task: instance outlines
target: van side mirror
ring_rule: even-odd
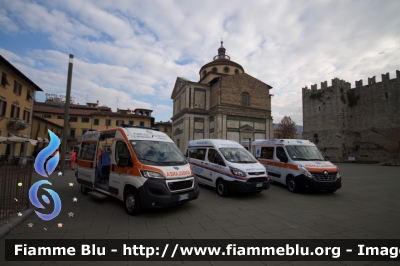
[[[279,160],[282,162],[287,163],[288,161],[288,159],[286,155],[282,154],[279,155]]]
[[[125,154],[120,154],[118,158],[118,161],[117,166],[120,167],[133,166],[133,164],[132,160],[130,156]]]

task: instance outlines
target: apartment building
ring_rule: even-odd
[[[67,141],[66,150],[68,152],[77,147],[78,136],[82,135],[89,130],[96,130],[117,127],[121,127],[122,124],[127,124],[148,127],[154,125],[154,119],[151,115],[153,110],[137,108],[133,110],[129,109],[117,109],[116,113],[112,111],[110,107],[104,106],[100,106],[98,101],[95,103],[86,103],[86,105],[74,104],[70,104],[67,134]],[[40,142],[41,138],[45,144],[48,140],[47,129],[51,130],[57,135],[59,134],[53,130],[59,130],[59,126],[63,129],[65,110],[65,102],[59,97],[48,97],[45,102],[34,102],[34,116],[41,119],[34,119],[34,137]]]
[[[0,89],[0,155],[15,156],[25,156],[31,154],[34,145],[38,144],[35,140],[31,140],[33,107],[33,105],[36,91],[42,92],[43,90],[13,65],[2,56],[0,54],[0,72],[1,76]]]
[[[155,128],[159,128],[160,132],[164,132],[166,134],[171,138],[172,138],[172,122],[170,121],[159,121],[161,122],[157,122],[152,126]]]

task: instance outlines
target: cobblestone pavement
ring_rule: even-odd
[[[272,185],[270,189],[257,194],[236,195],[225,198],[219,197],[214,189],[202,185],[199,198],[183,205],[159,210],[148,210],[138,216],[130,216],[125,213],[123,203],[113,198],[98,200],[86,195],[82,195],[72,171],[68,170],[62,178],[53,173],[49,180],[52,184],[51,188],[59,194],[62,202],[62,209],[60,215],[51,221],[43,221],[34,213],[22,223],[17,226],[0,241],[0,265],[98,265],[103,263],[95,262],[5,262],[5,239],[96,239],[235,239],[244,238],[267,239],[363,239],[400,238],[400,167],[344,163],[338,164],[343,178],[342,188],[335,193],[307,192],[296,194],[290,193],[284,186]],[[184,262],[189,265],[319,265],[322,262],[238,262]],[[183,262],[123,262],[104,263],[104,265],[181,265]],[[333,261],[323,263],[329,265],[396,265],[389,262],[341,262]],[[43,178],[35,173],[33,177],[33,183]],[[73,217],[68,217],[70,212],[74,213]],[[77,197],[77,202],[73,202],[73,197]],[[62,223],[63,227],[57,227],[58,223]],[[72,187],[68,183],[75,183]]]

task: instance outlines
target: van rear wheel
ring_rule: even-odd
[[[141,212],[141,208],[137,191],[136,190],[131,188],[125,194],[124,201],[125,205],[125,209],[128,214],[133,216],[138,214]]]
[[[288,177],[287,182],[287,186],[289,191],[293,193],[299,192],[298,191],[298,185],[293,176],[289,176],[291,177]]]
[[[223,179],[219,179],[218,181],[217,179],[217,191],[219,195],[219,196],[224,197],[228,196],[229,194],[228,187],[227,189],[226,183]]]

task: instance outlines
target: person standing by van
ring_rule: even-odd
[[[70,158],[71,162],[71,170],[74,170],[75,169],[76,157],[76,152],[74,149],[73,151]]]
[[[100,149],[99,153],[98,151],[97,160],[98,158],[97,164],[99,167],[101,159],[103,151],[103,149]]]

